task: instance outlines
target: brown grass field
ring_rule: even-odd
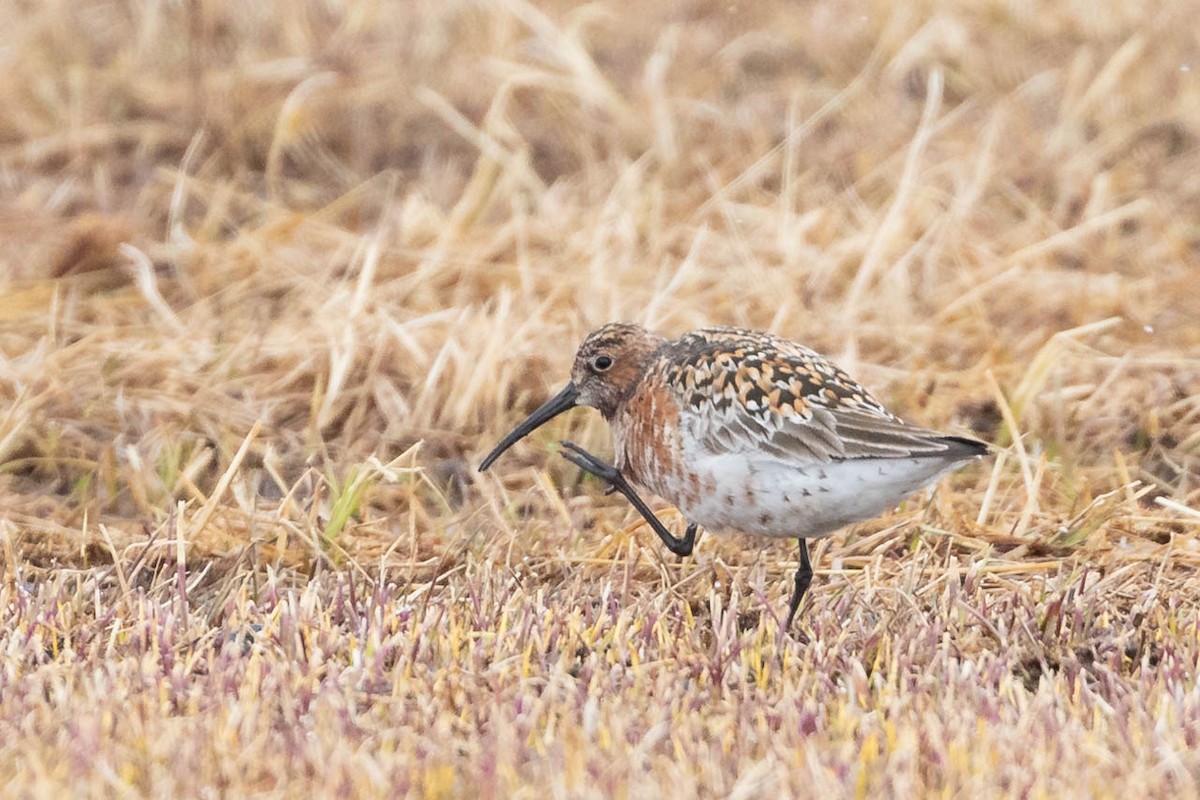
[[[0,6],[0,780],[4,797],[1183,797],[1200,792],[1200,2],[794,2],[530,3],[525,0],[9,2]],[[815,545],[816,578],[793,637],[779,631],[796,561],[794,542],[704,535],[692,559],[671,557],[625,502],[557,455],[560,437],[611,453],[604,421],[584,409],[560,418],[477,475],[479,456],[566,379],[576,344],[591,327],[620,318],[673,334],[711,323],[770,329],[828,353],[906,419],[995,442],[997,452],[900,507]]]

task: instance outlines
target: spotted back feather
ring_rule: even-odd
[[[805,459],[824,461],[835,459],[939,456],[952,459],[978,455],[978,448],[968,448],[952,437],[910,425],[885,409],[869,392],[827,358],[800,344],[768,334],[736,328],[710,328],[693,331],[663,345],[649,371],[656,372],[675,395],[681,409],[680,426],[687,426],[694,441],[710,453],[768,453],[783,460]]]

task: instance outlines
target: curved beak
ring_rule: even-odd
[[[561,391],[533,412],[502,439],[483,460],[478,468],[480,472],[486,471],[497,458],[511,446],[554,417],[575,407],[580,393],[574,383],[568,383]]]

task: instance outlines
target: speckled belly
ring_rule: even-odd
[[[768,536],[810,538],[825,536],[849,524],[878,515],[953,468],[958,463],[934,458],[868,458],[795,465],[745,454],[726,454],[695,458],[688,463],[692,477],[652,489],[669,502],[674,503],[687,519],[712,532],[738,531]]]

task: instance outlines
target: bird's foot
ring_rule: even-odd
[[[566,452],[562,453],[563,457],[586,472],[608,483],[609,487],[606,491],[609,495],[624,485],[625,480],[616,467],[606,462],[571,441],[563,441],[560,443]]]

